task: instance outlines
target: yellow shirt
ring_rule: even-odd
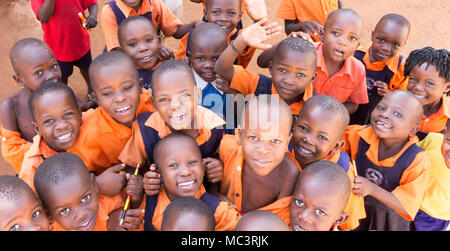
[[[429,155],[431,163],[431,166],[429,170],[429,176],[428,187],[425,192],[423,200],[419,208],[424,211],[429,215],[435,218],[445,220],[450,220],[450,170],[446,165],[441,152],[441,148],[443,141],[443,135],[439,133],[429,133],[427,137],[418,143],[416,144],[425,150]]]

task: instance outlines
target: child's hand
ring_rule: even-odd
[[[222,78],[220,75],[216,74],[216,85],[217,89],[225,93],[226,94],[236,94],[240,93],[240,92],[236,90],[231,88],[230,86],[230,82]]]
[[[108,231],[126,231],[130,229],[139,229],[140,225],[144,222],[142,218],[143,217],[143,213],[145,213],[145,210],[137,209],[129,209],[126,213],[122,225],[118,224],[120,223],[120,218],[123,210],[121,209],[117,209],[109,214],[109,217],[107,221],[107,227]]]
[[[96,27],[98,23],[97,18],[94,16],[91,15],[86,18],[86,26],[85,24],[86,29],[88,29]]]
[[[387,95],[390,91],[388,88],[388,85],[384,82],[380,81],[377,81],[374,83],[374,87],[376,87],[378,91],[377,92],[379,96],[383,97]]]
[[[242,31],[235,41],[236,41],[235,46],[242,50],[246,47],[240,43],[244,43],[249,46],[255,48],[259,49],[264,50],[268,49],[272,47],[272,45],[264,43],[271,39],[276,35],[281,34],[282,27],[276,22],[268,23],[268,18],[264,18],[259,21],[253,24],[242,30]],[[237,41],[240,39],[242,41]]]
[[[160,45],[160,49],[159,56],[160,61],[163,61],[173,59],[175,58],[173,51],[169,48],[165,46]]]
[[[104,171],[103,173],[96,177],[96,181],[98,185],[99,193],[109,196],[113,196],[119,193],[123,189],[126,184],[126,175],[123,169],[125,168],[125,164],[120,164],[111,167]]]
[[[308,33],[310,32],[315,35],[318,35],[318,33],[323,32],[323,26],[318,23],[314,21],[306,21],[299,23],[300,31],[302,31],[306,33]]]
[[[370,181],[367,179],[361,176],[357,176],[354,180],[354,186],[352,191],[355,195],[364,197],[372,194],[372,188],[375,184]]]
[[[156,169],[156,165],[155,164],[151,164],[149,171],[144,174],[143,183],[144,190],[146,194],[150,196],[154,195],[159,194],[161,187],[161,180],[160,175]]]
[[[202,160],[206,170],[206,176],[209,182],[214,183],[220,182],[223,176],[223,164],[221,160],[209,157]]]
[[[127,173],[126,175],[127,177],[128,182],[126,188],[126,193],[131,196],[130,202],[135,206],[132,207],[138,207],[141,202],[143,198],[143,177],[140,175],[135,175]]]
[[[299,37],[311,43],[312,45],[314,42],[308,33],[302,32],[303,31],[299,31],[297,32],[291,32],[289,35],[289,37]]]

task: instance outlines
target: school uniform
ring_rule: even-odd
[[[166,124],[160,114],[156,111],[151,113],[141,114],[133,124],[132,127],[132,135],[120,154],[119,159],[121,162],[131,166],[137,166],[138,163],[154,163],[153,150],[156,144],[159,140],[172,133],[171,129]],[[199,135],[196,139],[202,154],[202,158],[213,157],[216,152],[224,133],[223,125],[226,123],[213,112],[201,106],[196,107],[195,119],[197,124]]]
[[[153,72],[161,63],[161,61],[160,61],[150,70],[144,70],[138,67],[136,67],[138,71],[139,77],[142,78],[143,82],[143,88],[149,91],[150,92],[152,92],[152,78]]]
[[[153,23],[158,34],[160,31],[169,37],[173,35],[182,24],[182,22],[159,0],[142,0],[141,6],[137,11],[123,3],[121,0],[112,0],[103,7],[100,14],[100,22],[105,40],[107,49],[109,51],[114,48],[120,47],[117,34],[118,28],[121,22],[130,16],[140,15],[149,19]]]
[[[220,185],[220,193],[224,194],[231,201],[237,206],[237,210],[241,212],[242,210],[242,198],[243,194],[242,181],[242,170],[244,167],[244,158],[242,150],[242,146],[238,145],[237,135],[225,135],[221,143],[219,151],[220,157],[224,165],[224,173]],[[263,210],[271,212],[277,215],[285,221],[289,216],[289,206],[290,200],[288,195],[287,197],[281,198],[270,204],[258,209],[259,210]]]
[[[252,94],[256,96],[263,94],[278,94],[276,89],[272,82],[272,79],[264,75],[260,74],[253,73],[238,66],[234,66],[234,74],[230,84],[230,87],[240,92],[245,96]],[[313,85],[309,84],[304,91],[302,100],[289,105],[292,111],[293,115],[298,115],[303,105],[309,98],[313,96]]]
[[[352,193],[351,192],[345,209],[343,211],[349,213],[349,217],[345,223],[339,226],[342,229],[348,230],[352,230],[359,226],[359,220],[366,218],[363,201],[360,197]],[[328,156],[324,159],[340,165],[347,173],[349,177],[351,183],[352,189],[353,187],[355,175],[354,166],[350,159],[349,155],[343,151],[334,151]],[[293,151],[286,154],[298,165],[301,172],[302,168],[298,162],[295,158]]]
[[[403,56],[399,55],[384,61],[370,63],[369,51],[371,47],[371,43],[367,45],[362,47],[355,51],[354,57],[363,63],[365,67],[366,75],[367,92],[369,100],[369,103],[360,105],[355,113],[351,115],[351,119],[350,124],[356,124],[365,125],[369,123],[371,113],[382,98],[377,92],[377,88],[373,86],[376,81],[381,81],[387,84],[389,90],[393,91],[402,89],[406,91],[408,80],[404,76],[404,68],[405,62]]]
[[[331,96],[342,103],[348,102],[356,104],[363,104],[368,103],[368,99],[366,81],[366,77],[364,65],[359,60],[352,56],[351,56],[344,61],[343,65],[339,71],[330,77],[327,70],[323,52],[323,42],[318,43],[314,43],[317,53],[317,76],[313,82],[314,92],[315,94]]]
[[[132,134],[132,129],[114,120],[102,107],[98,107],[88,119],[82,123],[78,139],[74,146],[66,151],[79,155],[89,170],[94,172],[98,175],[110,167],[121,163],[118,157],[124,147]],[[143,90],[143,92],[140,96],[140,103],[136,113],[138,115],[142,113],[152,112],[154,109],[151,99],[151,95],[147,90]]]
[[[422,119],[419,125],[419,131],[427,133],[432,132],[438,133],[442,132],[445,128],[447,121],[450,116],[450,98],[446,97],[442,97],[442,104],[438,111],[436,113],[432,114],[429,116],[423,115]]]
[[[429,133],[425,138],[417,144],[420,147],[429,155],[431,163],[429,171],[430,171],[428,185],[418,213],[414,220],[414,229],[421,231],[445,231],[450,223],[450,170],[446,165],[442,155],[441,148],[444,138],[442,134],[438,133]]]
[[[1,135],[1,150],[3,159],[11,165],[16,173],[17,174],[20,172],[25,153],[30,149],[32,143],[22,138],[20,132],[9,130],[0,125]]]
[[[427,187],[430,165],[429,155],[416,145],[419,139],[415,136],[411,136],[401,150],[394,156],[381,160],[378,159],[379,138],[375,134],[371,126],[365,126],[353,125],[348,128],[344,136],[345,143],[344,148],[350,155],[352,160],[356,160],[357,171],[358,175],[366,178],[395,196],[407,213],[407,215],[401,214],[395,211],[371,196],[364,197],[364,204],[367,217],[361,221],[358,230],[410,230],[412,221],[417,213]]]
[[[212,210],[214,214],[216,224],[215,227],[215,231],[230,231],[234,230],[241,216],[228,202],[222,201],[207,192],[206,191],[203,185],[201,185],[199,190],[193,197],[201,200],[207,204]],[[144,231],[160,231],[164,212],[171,202],[171,201],[163,187],[159,194],[151,196],[146,195],[145,202]]]
[[[339,8],[337,0],[281,0],[275,15],[277,18],[285,20],[297,20],[298,22],[311,21],[315,21],[323,26],[329,14],[333,11]],[[320,39],[316,36],[312,34],[312,39],[317,42]]]

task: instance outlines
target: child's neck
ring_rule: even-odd
[[[409,138],[405,139],[380,139],[379,141],[378,154],[378,161],[382,161],[395,155],[400,152],[407,142],[408,142]]]
[[[427,117],[439,111],[439,110],[442,105],[442,98],[437,101],[430,104],[426,105],[423,106],[424,114]]]
[[[339,71],[343,66],[345,62],[345,59],[339,62],[336,62],[330,59],[326,59],[328,58],[326,54],[325,53],[323,54],[325,61],[325,63],[327,70],[329,78],[331,77]]]

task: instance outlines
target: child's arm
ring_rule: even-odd
[[[123,189],[126,184],[126,179],[125,174],[123,171],[126,165],[121,163],[120,165],[116,165],[109,168],[96,177],[96,180],[100,194],[111,196],[117,195]]]
[[[365,196],[370,195],[394,210],[404,215],[408,215],[408,213],[405,209],[400,203],[398,199],[391,193],[378,186],[374,183],[363,177],[357,176],[354,181],[353,193],[358,196]]]
[[[37,16],[40,21],[44,23],[47,23],[52,15],[54,8],[54,4],[55,0],[45,0],[41,7],[39,9]]]
[[[158,172],[155,164],[151,164],[149,171],[144,174],[143,185],[144,190],[146,195],[152,196],[153,195],[159,194],[159,193],[161,189],[161,180],[160,175]]]
[[[264,18],[267,18],[267,10],[266,5],[264,0],[246,0],[245,3],[245,7],[248,14],[253,21],[256,22]]]
[[[88,8],[89,15],[86,19],[86,29],[92,28],[96,27],[98,23],[97,19],[98,9],[98,4],[96,3],[91,5]]]
[[[301,31],[306,33],[310,32],[315,35],[318,35],[318,31],[320,33],[323,29],[322,25],[314,21],[309,21],[297,22],[297,20],[285,20],[285,32],[287,35],[293,32],[296,32]]]
[[[268,20],[265,18],[251,25],[244,29],[237,38],[233,41],[231,43],[220,56],[215,65],[215,72],[221,76],[226,80],[231,82],[234,74],[233,64],[238,55],[248,46],[255,48],[265,50],[273,47],[269,44],[264,43],[269,40],[274,36],[280,33],[281,27],[276,23],[268,23]]]
[[[107,227],[108,231],[119,231],[136,230],[140,229],[140,225],[144,223],[141,217],[145,212],[145,210],[139,209],[128,209],[126,212],[124,220],[122,225],[119,225],[120,221],[120,218],[123,210],[121,209],[116,209],[109,214],[109,217],[107,221]]]
[[[130,208],[138,208],[142,201],[144,197],[143,194],[143,177],[140,175],[135,175],[127,173],[127,180],[128,180],[126,188],[126,194],[130,195],[131,196],[130,203]]]
[[[344,8],[344,6],[342,0],[338,0],[338,8],[340,9]]]
[[[354,111],[355,113],[357,109],[359,105],[360,104],[357,104],[349,102],[345,102],[343,105],[345,106],[348,111],[350,115],[354,113]]]
[[[201,3],[204,1],[202,0],[191,0],[191,2],[197,3]]]
[[[172,36],[177,39],[180,39],[184,37],[190,30],[194,28],[201,23],[203,23],[204,22],[200,20],[196,20],[188,24],[184,24],[180,25],[176,31]]]

